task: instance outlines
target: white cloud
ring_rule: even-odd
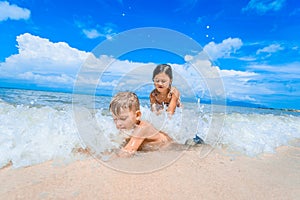
[[[243,44],[240,38],[229,38],[224,40],[223,39],[222,43],[216,44],[215,42],[211,42],[204,47],[203,49],[209,56],[212,60],[215,60],[219,58],[228,57],[233,53],[235,53]]]
[[[252,72],[244,71],[228,70],[220,70],[221,77],[249,77],[257,75],[256,73]]]
[[[21,35],[17,36],[17,40],[18,54],[12,55],[6,59],[4,63],[0,63],[1,69],[0,73],[0,77],[5,78],[17,79],[24,80],[31,80],[39,82],[38,80],[47,82],[54,82],[58,81],[60,83],[64,81],[66,84],[70,84],[71,77],[74,81],[75,76],[83,61],[88,57],[89,53],[81,51],[71,47],[66,43],[62,42],[54,43],[46,39],[26,33]]]
[[[74,78],[69,76],[65,74],[55,75],[50,75],[44,76],[46,75],[35,74],[31,72],[26,72],[24,73],[19,75],[19,79],[20,78],[24,80],[34,81],[35,83],[39,83],[41,84],[51,86],[49,85],[58,84],[73,83],[74,79]]]
[[[259,99],[264,99],[268,98],[270,102],[272,99],[274,103],[281,101],[285,102],[290,101],[283,96],[288,96],[291,98],[289,99],[298,98],[300,95],[300,89],[299,91],[300,85],[299,81],[300,79],[300,65],[299,61],[294,63],[291,63],[283,65],[251,65],[246,68],[253,71],[258,72],[258,76],[250,81],[251,87],[255,90],[255,94],[252,96],[256,96],[258,100]],[[284,100],[281,100],[280,96],[282,95]],[[249,90],[250,95],[251,90]]]
[[[75,82],[80,86],[88,86],[92,88],[97,86],[101,89],[122,90],[138,90],[143,92],[147,95],[148,90],[143,88],[153,88],[152,77],[152,72],[155,66],[155,63],[140,63],[120,60],[104,55],[97,57],[90,53],[79,50],[71,47],[66,43],[62,42],[55,43],[43,38],[26,33],[17,37],[19,52],[9,57],[2,63],[0,63],[0,75],[1,79],[6,79],[24,81],[38,85],[53,87],[72,87]],[[288,90],[296,90],[296,85],[292,81],[285,85],[280,80],[287,81],[294,79],[300,79],[300,63],[292,63],[288,65],[277,66],[263,65],[252,65],[248,67],[248,71],[226,70],[222,70],[217,66],[213,66],[211,62],[206,58],[203,52],[195,56],[187,55],[187,63],[183,64],[171,64],[174,74],[173,84],[180,89],[183,96],[190,97],[195,94],[201,97],[226,97],[232,100],[241,100],[254,101],[259,96],[278,93],[276,88],[280,88],[280,93],[284,94]],[[224,47],[219,49],[227,49],[220,52],[225,55],[232,51],[226,44],[233,44],[228,39],[229,43],[223,42]],[[270,73],[274,76],[269,77]]]
[[[261,49],[258,49],[256,53],[257,55],[261,53],[273,53],[283,50],[284,48],[278,44],[273,44],[271,45],[270,45]]]
[[[252,56],[245,56],[237,58],[242,61],[248,61],[246,62],[255,61],[257,58],[253,56]]]
[[[279,11],[283,6],[286,1],[287,0],[250,0],[250,1],[244,9],[243,7],[243,11],[249,11],[253,10],[257,12],[259,14],[263,14],[269,11]]]
[[[100,31],[96,29],[82,29],[82,31],[87,38],[91,39],[100,38],[98,37],[103,37],[109,40],[113,38],[112,37],[117,33],[114,33],[112,28],[110,27],[103,27]]]
[[[18,7],[17,5],[10,5],[9,2],[5,1],[1,2],[0,3],[0,21],[4,21],[10,19],[12,20],[29,19],[30,15],[30,10],[29,10],[25,8]]]
[[[95,39],[101,37],[105,38],[109,40],[116,34],[116,25],[112,23],[107,23],[103,25],[96,25],[92,26],[90,25],[92,22],[85,23],[84,20],[75,20],[74,22],[76,26],[80,29],[85,36],[90,39]],[[90,18],[89,21],[92,21]]]
[[[206,57],[199,54],[195,56],[189,55],[185,56],[187,62],[199,69],[193,70],[188,67],[180,66],[183,68],[179,71],[179,75],[184,77],[190,83],[190,88],[184,88],[179,84],[183,91],[191,90],[191,88],[199,94],[203,94],[199,97],[212,98],[210,97],[216,98],[224,96],[228,99],[235,101],[245,101],[260,104],[266,103],[267,99],[276,98],[271,95],[279,95],[277,94],[298,96],[300,95],[297,89],[299,85],[298,80],[300,80],[300,63],[298,62],[287,64],[274,66],[270,65],[254,65],[248,66],[246,71],[228,70],[222,70],[217,66],[213,66],[208,60],[202,59]],[[265,48],[266,52],[274,51],[279,48]],[[201,73],[197,75],[197,71]],[[224,88],[223,93],[222,92],[222,87]],[[174,65],[179,69],[180,67]],[[268,98],[264,98],[268,95]]]
[[[246,68],[253,71],[258,71],[269,74],[276,74],[279,80],[280,78],[280,76],[290,77],[290,79],[291,79],[295,78],[300,79],[300,63],[298,62],[293,62],[295,63],[291,63],[283,65],[267,65],[263,64],[259,65],[251,65]]]
[[[96,29],[92,29],[88,30],[87,29],[83,29],[83,33],[88,37],[86,38],[92,39],[97,38],[101,36],[103,35],[99,33]]]
[[[128,88],[133,87],[148,80],[151,81],[151,74],[155,64],[151,64],[152,68],[147,67],[149,64],[141,63],[134,63],[127,61],[121,61],[105,55],[101,55],[97,58],[91,53],[86,52],[70,47],[66,42],[60,42],[54,43],[44,38],[43,38],[27,33],[17,36],[17,41],[18,53],[10,56],[4,62],[0,63],[0,78],[13,80],[26,81],[40,85],[45,85],[54,86],[65,85],[72,86],[77,79],[76,85],[94,87],[98,84],[109,87],[118,87],[120,82],[128,83],[131,81],[132,85],[128,85]],[[106,80],[102,80],[98,83],[100,75],[107,79]]]

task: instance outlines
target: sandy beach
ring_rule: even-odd
[[[121,159],[110,162],[104,163],[92,157],[64,164],[58,161],[53,161],[28,167],[15,169],[9,166],[0,170],[0,199],[126,199],[224,199],[239,199],[281,199],[298,199],[300,195],[300,147],[279,147],[276,154],[263,155],[254,158],[233,155],[220,150],[202,146],[192,148],[182,152],[149,153],[133,158]],[[162,166],[154,164],[168,157],[177,158]],[[208,154],[204,156],[205,147]]]

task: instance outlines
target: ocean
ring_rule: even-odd
[[[67,93],[0,88],[0,168],[10,164],[15,168],[29,166],[56,159],[71,161],[79,157],[73,150],[88,147],[99,153],[119,147],[123,138],[116,128],[108,109],[111,97],[104,96],[75,95]],[[276,148],[284,145],[299,146],[300,132],[300,113],[291,111],[215,105],[202,104],[200,100],[193,102],[183,102],[184,106],[182,109],[177,109],[175,114],[171,119],[164,113],[158,116],[150,112],[148,99],[141,99],[142,118],[151,122],[159,129],[168,133],[177,143],[184,144],[186,140],[193,138],[196,134],[203,138],[207,144],[226,149],[234,154],[244,155],[253,157],[268,153],[276,153]]]

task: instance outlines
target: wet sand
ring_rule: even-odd
[[[11,165],[0,170],[0,199],[126,199],[209,199],[213,200],[218,199],[227,200],[240,199],[298,199],[300,195],[300,147],[279,147],[276,154],[268,154],[253,158],[235,155],[219,149],[211,149],[207,146],[201,146],[182,151],[173,151],[145,153],[133,158],[119,159],[113,161],[103,162],[91,157],[64,164],[58,161],[53,161],[28,167],[14,169]]]

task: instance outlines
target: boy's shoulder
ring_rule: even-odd
[[[141,120],[139,126],[141,128],[146,128],[150,126],[152,126],[152,124],[147,121],[143,120]]]
[[[135,127],[136,130],[138,134],[142,134],[144,133],[143,131],[151,130],[152,127],[153,129],[153,125],[147,121],[141,120],[139,125]]]

